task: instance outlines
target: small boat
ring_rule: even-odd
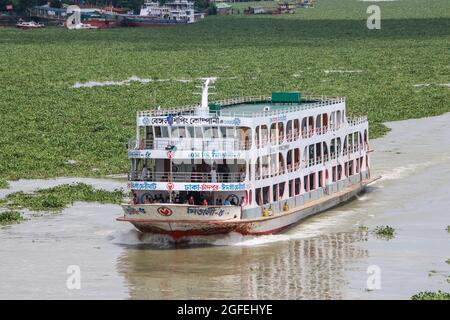
[[[17,28],[26,29],[35,29],[44,28],[45,26],[44,24],[32,21],[27,22],[25,21],[19,21],[16,25]]]
[[[287,229],[307,217],[329,209],[352,199],[377,179],[370,176],[370,152],[368,137],[368,121],[366,116],[352,118],[347,115],[344,97],[304,96],[299,92],[273,92],[271,96],[261,97],[242,97],[208,103],[208,87],[216,78],[206,78],[202,87],[202,100],[198,105],[168,109],[157,108],[137,113],[136,137],[128,142],[128,156],[130,160],[129,183],[131,202],[122,204],[124,214],[116,220],[129,222],[142,232],[168,235],[176,242],[190,236],[221,234],[236,232],[245,235],[261,235],[277,233]]]

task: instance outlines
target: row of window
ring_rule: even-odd
[[[329,174],[328,170],[322,170],[317,172],[311,173],[305,176],[289,180],[287,183],[289,198],[300,195],[301,194],[302,186],[305,193],[315,190],[319,188],[324,188],[329,178]],[[255,189],[255,200],[258,205],[263,205],[278,201],[282,199],[284,195],[286,184],[286,182],[283,182],[272,185],[272,191],[270,186],[267,186]],[[348,177],[358,174],[363,167],[365,158],[361,157],[359,159],[347,161],[344,165],[344,170],[342,170],[342,165],[333,166],[331,172],[332,177],[331,178],[333,183],[343,178],[343,174]],[[368,158],[366,155],[366,165],[367,167]],[[249,196],[251,204],[251,191]]]

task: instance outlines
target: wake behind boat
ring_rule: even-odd
[[[298,92],[273,92],[270,97],[239,98],[208,103],[208,86],[215,78],[207,78],[203,84],[201,104],[173,109],[160,109],[138,112],[136,138],[129,142],[128,155],[131,160],[131,169],[129,173],[129,185],[132,197],[131,204],[122,204],[125,214],[116,220],[129,222],[143,232],[169,235],[175,240],[194,235],[225,234],[231,232],[256,235],[277,233],[316,213],[326,210],[351,199],[364,190],[368,184],[376,180],[370,177],[368,133],[368,122],[366,117],[350,118],[346,114],[344,97],[304,97]]]

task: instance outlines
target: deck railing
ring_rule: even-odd
[[[207,151],[230,151],[249,150],[251,147],[251,141],[244,142],[237,139],[230,139],[212,138],[208,140],[204,139],[188,138],[180,138],[176,139],[164,138],[156,138],[152,140],[144,139],[138,140],[134,139],[128,140],[128,150],[171,150],[174,146],[176,150]]]
[[[129,171],[128,176],[129,180],[138,181],[169,182],[180,182],[215,183],[230,183],[241,182],[245,181],[245,173],[216,173],[215,178],[210,173],[190,172],[173,172],[171,175],[167,172],[148,172],[145,176],[142,172],[142,170],[136,170],[134,171]]]
[[[280,110],[270,110],[270,105],[268,111],[252,112],[242,111],[240,112],[221,110],[215,113],[209,113],[213,115],[218,115],[226,117],[254,117],[273,116],[281,114],[300,111],[322,107],[344,102],[346,98],[342,97],[310,96],[304,96],[303,98],[305,102],[300,104],[294,104],[290,105],[286,103],[287,107]],[[156,108],[144,111],[139,111],[137,114],[138,117],[155,117],[172,115],[195,116],[197,110],[200,106],[198,103],[193,105],[184,106],[166,109]],[[224,107],[237,104],[262,102],[271,103],[271,97],[265,96],[254,96],[250,97],[242,97],[223,100],[213,101],[210,103],[218,104]],[[315,101],[313,102],[306,102],[308,101]]]

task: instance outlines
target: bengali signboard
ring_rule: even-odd
[[[138,127],[139,126],[165,125],[172,126],[180,126],[187,125],[192,126],[215,125],[235,126],[239,126],[244,124],[248,125],[249,124],[247,120],[252,120],[252,118],[227,117],[211,116],[192,116],[172,115],[169,116],[161,116],[157,117],[145,116],[139,116],[137,120]]]
[[[203,220],[226,220],[240,217],[240,212],[241,208],[238,206],[195,206],[179,204],[147,204],[145,205],[123,205],[124,209],[129,219],[142,220],[196,220],[194,221]]]
[[[251,187],[243,183],[185,183],[157,182],[137,181],[133,181],[129,183],[129,188],[133,190],[156,190],[179,191],[244,191]]]

